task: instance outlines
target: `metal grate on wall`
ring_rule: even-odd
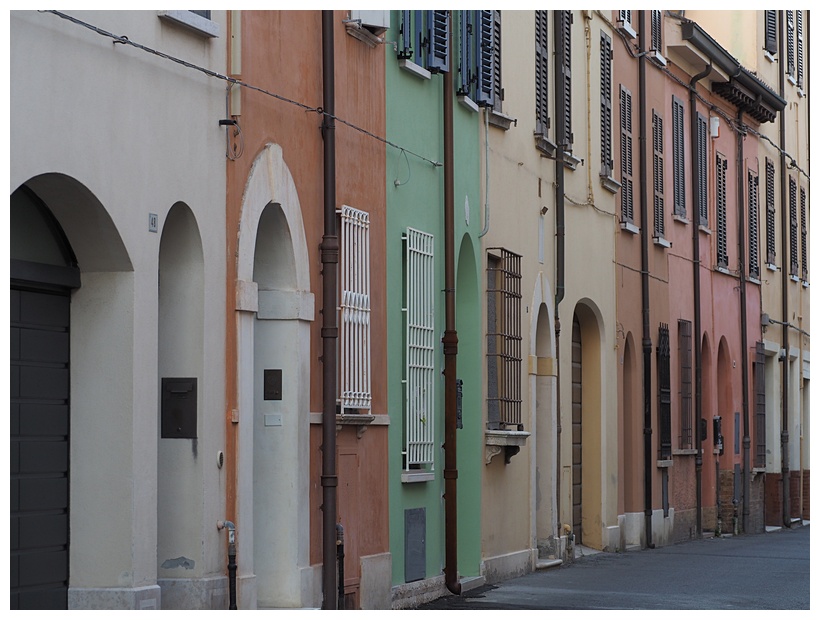
[[[340,320],[338,377],[340,414],[368,412],[371,408],[370,283],[369,213],[344,205],[340,212]]]
[[[503,248],[489,248],[487,274],[487,356],[488,378],[488,425],[489,429],[523,430],[521,410],[521,297],[521,256]]]
[[[409,228],[404,236],[406,273],[405,292],[406,346],[405,387],[405,437],[406,467],[428,465],[432,466],[434,461],[435,399],[435,301],[434,238],[432,234]]]

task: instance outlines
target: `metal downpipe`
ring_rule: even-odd
[[[742,378],[743,454],[743,482],[742,527],[744,534],[749,532],[748,526],[750,510],[749,501],[751,489],[749,415],[749,405],[748,401],[749,387],[748,356],[747,339],[748,335],[747,312],[746,278],[745,274],[746,264],[745,211],[744,200],[744,177],[743,160],[744,152],[743,145],[745,134],[742,110],[738,110],[737,151],[737,190],[739,246],[740,308]]]
[[[336,523],[337,501],[336,442],[336,346],[338,334],[336,319],[337,277],[337,266],[339,258],[339,246],[336,228],[335,100],[333,10],[322,10],[322,21],[323,110],[322,134],[324,141],[323,162],[324,166],[324,233],[320,247],[323,287],[322,323],[323,399],[322,436],[322,469],[321,482],[323,497],[322,501],[323,595],[322,609],[336,609]]]
[[[454,222],[453,99],[454,95],[452,71],[445,71],[443,76],[444,158],[444,235],[445,257],[445,305],[446,309],[445,330],[442,340],[444,352],[445,426],[444,448],[445,518],[445,583],[450,592],[457,595],[461,593],[461,584],[458,579],[457,562],[457,479],[458,475],[456,451],[457,403],[457,387],[456,383],[458,343],[455,321],[455,301]],[[452,29],[450,29],[449,62],[452,70]],[[447,17],[453,24],[453,16],[451,10]]]
[[[780,178],[781,246],[783,254],[781,270],[782,334],[782,347],[784,354],[781,360],[781,404],[781,473],[782,495],[782,518],[784,527],[791,527],[789,461],[789,435],[788,428],[790,371],[789,366],[789,322],[788,305],[789,275],[790,267],[786,264],[790,260],[787,252],[789,224],[787,210],[787,195],[786,130],[785,111],[782,111],[779,118]],[[784,11],[779,11],[779,58],[784,60],[784,18]],[[779,95],[784,98],[785,90],[785,70],[779,72]]]
[[[655,548],[652,539],[652,450],[651,363],[652,343],[650,329],[650,316],[648,258],[648,238],[647,177],[646,162],[647,158],[646,119],[646,85],[645,28],[645,11],[639,11],[639,122],[640,166],[639,171],[641,227],[641,277],[642,323],[643,377],[644,409],[644,480],[645,526],[647,548]]]
[[[689,85],[690,123],[691,176],[693,204],[692,222],[693,248],[693,286],[694,320],[695,399],[696,423],[695,427],[696,449],[695,461],[696,495],[696,528],[698,538],[702,538],[702,483],[703,453],[701,435],[701,429],[703,409],[702,394],[702,332],[701,309],[699,225],[699,210],[696,172],[697,168],[697,119],[696,96],[697,83],[711,73],[711,63],[700,73],[691,78]]]

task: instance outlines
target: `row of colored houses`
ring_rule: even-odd
[[[398,609],[572,560],[580,546],[611,552],[671,544],[703,536],[763,532],[766,526],[792,527],[809,518],[810,428],[808,11],[11,11],[10,16],[11,608],[115,609]]]

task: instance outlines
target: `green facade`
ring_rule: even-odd
[[[410,153],[444,163],[443,74],[432,74],[428,80],[401,68],[397,52],[389,43],[386,47],[386,117],[387,139],[402,149],[387,149],[387,267],[389,448],[390,544],[393,561],[392,579],[395,586],[421,577],[405,574],[405,510],[425,508],[425,580],[442,575],[445,563],[444,466],[444,358],[441,340],[445,327],[444,260],[444,169]],[[458,481],[458,572],[461,578],[479,575],[481,558],[480,501],[483,426],[481,395],[481,317],[480,238],[481,225],[480,194],[479,114],[459,104],[454,95],[454,187],[456,287],[456,330],[459,337],[457,375],[464,383],[462,403],[463,427],[457,431]],[[404,303],[405,293],[405,245],[402,239],[409,227],[434,235],[435,380],[434,459],[431,481],[402,482],[404,466],[406,344]],[[390,32],[384,33],[387,41],[399,40],[400,11],[392,11]],[[458,27],[453,32],[453,44],[458,50]],[[455,70],[459,65],[454,53]]]

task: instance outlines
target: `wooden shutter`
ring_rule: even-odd
[[[664,209],[663,152],[663,120],[653,109],[653,186],[654,208],[654,225],[655,237],[663,238],[665,233]]]
[[[755,348],[754,375],[753,381],[754,387],[754,407],[755,425],[754,429],[755,439],[755,445],[754,468],[762,468],[766,467],[766,403],[765,380],[765,351],[763,342],[758,341]]]
[[[612,58],[613,54],[611,38],[601,30],[600,53],[600,64],[601,76],[600,81],[601,117],[601,176],[611,177],[613,172],[612,139]]]
[[[794,77],[795,73],[795,30],[794,15],[795,11],[791,10],[786,10],[787,50],[787,74]]]
[[[558,11],[555,15],[559,18],[560,26],[560,53],[562,89],[564,106],[562,123],[563,135],[558,137],[559,141],[569,150],[573,142],[572,127],[572,115],[571,84],[572,80],[571,71],[571,27],[573,19],[571,11]]]
[[[662,54],[662,26],[663,22],[662,17],[662,11],[658,10],[651,10],[651,44],[650,49]]]
[[[536,10],[535,15],[535,48],[536,74],[535,78],[536,100],[536,127],[535,132],[546,138],[549,125],[548,98],[548,67],[549,59],[548,36],[548,10]]]
[[[777,11],[773,10],[764,10],[765,28],[765,39],[764,48],[769,54],[774,55],[777,53]]]
[[[798,225],[797,222],[797,186],[793,177],[789,177],[789,204],[790,226],[790,275],[797,276],[799,266],[798,259],[797,236]]]
[[[686,217],[685,194],[685,163],[684,159],[685,155],[684,150],[684,109],[682,100],[672,96],[672,128],[673,146],[672,150],[673,160],[673,191],[674,213],[681,217]]]
[[[692,406],[692,322],[687,320],[678,320],[679,365],[680,369],[680,421],[681,425],[680,448],[685,449],[692,448],[693,439]]]
[[[459,62],[458,73],[458,90],[456,94],[473,98],[472,87],[474,79],[474,55],[475,51],[474,30],[474,11],[460,10]]]
[[[723,267],[728,267],[727,234],[727,218],[726,173],[728,166],[728,161],[722,154],[716,154],[716,202],[717,224],[717,265]]]
[[[803,89],[804,77],[804,49],[803,26],[803,11],[800,10],[795,11],[796,25],[796,69],[797,73],[796,78],[798,87]]]
[[[411,15],[411,11],[407,10],[400,11],[399,38],[397,54],[400,59],[413,59],[413,32]]]
[[[760,278],[759,257],[759,219],[758,196],[758,176],[754,171],[748,171],[749,229],[749,277]]]
[[[476,72],[476,103],[483,106],[491,106],[493,102],[494,87],[493,54],[494,44],[493,11],[487,10],[477,11],[476,59],[477,63]]]
[[[493,85],[492,89],[493,95],[493,108],[497,111],[501,111],[503,95],[501,68],[501,11],[497,10],[491,11],[493,20],[492,23],[493,34],[492,49],[492,61]]]
[[[707,186],[708,171],[707,156],[707,119],[698,112],[697,117],[696,137],[697,161],[696,167],[697,181],[697,194],[699,225],[708,227],[708,209]]]
[[[661,323],[659,329],[659,341],[657,349],[657,363],[659,398],[659,455],[661,459],[671,458],[672,454],[671,429],[671,389],[670,366],[670,348],[668,324]]]
[[[428,48],[427,67],[432,73],[445,72],[449,72],[449,60],[450,28],[449,11],[427,11]]]
[[[621,86],[620,91],[621,164],[621,221],[632,223],[634,218],[633,187],[633,155],[632,132],[632,96],[630,91]]]
[[[800,187],[800,225],[801,247],[801,253],[802,279],[804,282],[808,281],[808,265],[807,254],[808,250],[807,243],[807,218],[806,195],[805,188]]]
[[[775,218],[775,170],[773,161],[766,157],[765,163],[766,167],[766,233],[767,263],[774,265],[776,259]]]

